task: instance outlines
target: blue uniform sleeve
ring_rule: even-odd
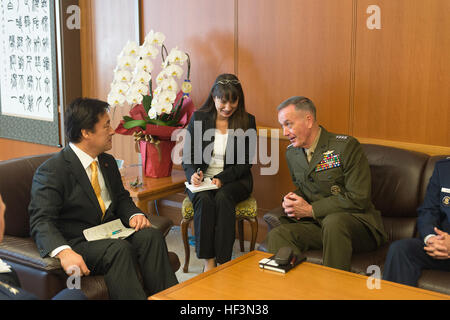
[[[423,204],[418,208],[418,213],[417,226],[419,234],[422,240],[429,234],[435,234],[434,227],[439,227],[442,213],[440,207],[440,200],[441,186],[438,165],[436,165],[433,172],[432,176],[430,179]]]

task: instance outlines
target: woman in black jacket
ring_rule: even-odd
[[[230,260],[235,239],[235,205],[249,197],[252,191],[253,185],[252,175],[250,170],[256,148],[256,130],[255,117],[245,111],[244,95],[240,81],[234,74],[223,74],[218,76],[211,89],[209,96],[201,108],[194,113],[187,128],[187,133],[183,151],[183,167],[188,181],[195,186],[199,186],[204,178],[211,178],[213,183],[217,185],[219,189],[193,193],[186,189],[187,193],[194,206],[194,222],[197,257],[205,260],[205,271],[212,269],[218,263],[224,263]]]

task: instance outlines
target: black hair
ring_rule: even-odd
[[[231,129],[240,129],[247,130],[249,126],[247,113],[245,109],[245,102],[243,90],[239,80],[234,74],[221,74],[216,79],[210,91],[208,98],[199,110],[203,112],[210,112],[214,114],[214,120],[217,116],[217,112],[214,101],[216,97],[220,99],[224,102],[229,102],[233,103],[238,101],[237,107],[234,113],[230,117],[228,127]]]
[[[82,98],[75,98],[67,107],[64,114],[65,135],[68,141],[74,143],[80,143],[82,136],[81,130],[83,129],[91,131],[94,131],[95,124],[99,121],[100,116],[104,114],[109,108],[108,103],[96,99]]]

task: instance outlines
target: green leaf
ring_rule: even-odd
[[[148,114],[149,111],[151,107],[152,100],[152,96],[145,95],[144,97],[143,95],[143,98],[142,103],[147,114]]]
[[[124,121],[126,122],[134,120],[134,119],[129,116],[123,116]]]
[[[143,120],[132,120],[124,123],[123,127],[126,129],[130,129],[138,126],[145,130],[146,126],[146,122]]]
[[[161,120],[155,119],[150,119],[148,122],[155,125],[167,126],[168,124],[165,122]]]

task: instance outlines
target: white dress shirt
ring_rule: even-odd
[[[80,161],[83,167],[84,168],[89,179],[91,182],[91,177],[92,171],[90,166],[93,161],[98,161],[98,157],[93,158],[85,152],[72,143],[69,143],[70,148],[72,149]],[[99,170],[98,171],[98,181],[100,186],[101,192],[101,196],[104,202],[105,206],[105,211],[108,209],[112,201],[108,190],[106,186],[104,178],[101,171],[100,166],[98,166]],[[67,245],[63,245],[55,249],[50,253],[50,257],[54,257],[60,252],[65,249],[71,249],[71,247]],[[137,215],[143,215],[143,213],[138,213],[131,216],[130,220]]]
[[[215,135],[213,155],[209,165],[204,175],[204,176],[208,178],[212,178],[216,175],[222,172],[224,168],[225,158],[226,147],[227,145],[228,133],[222,134],[216,129]]]

